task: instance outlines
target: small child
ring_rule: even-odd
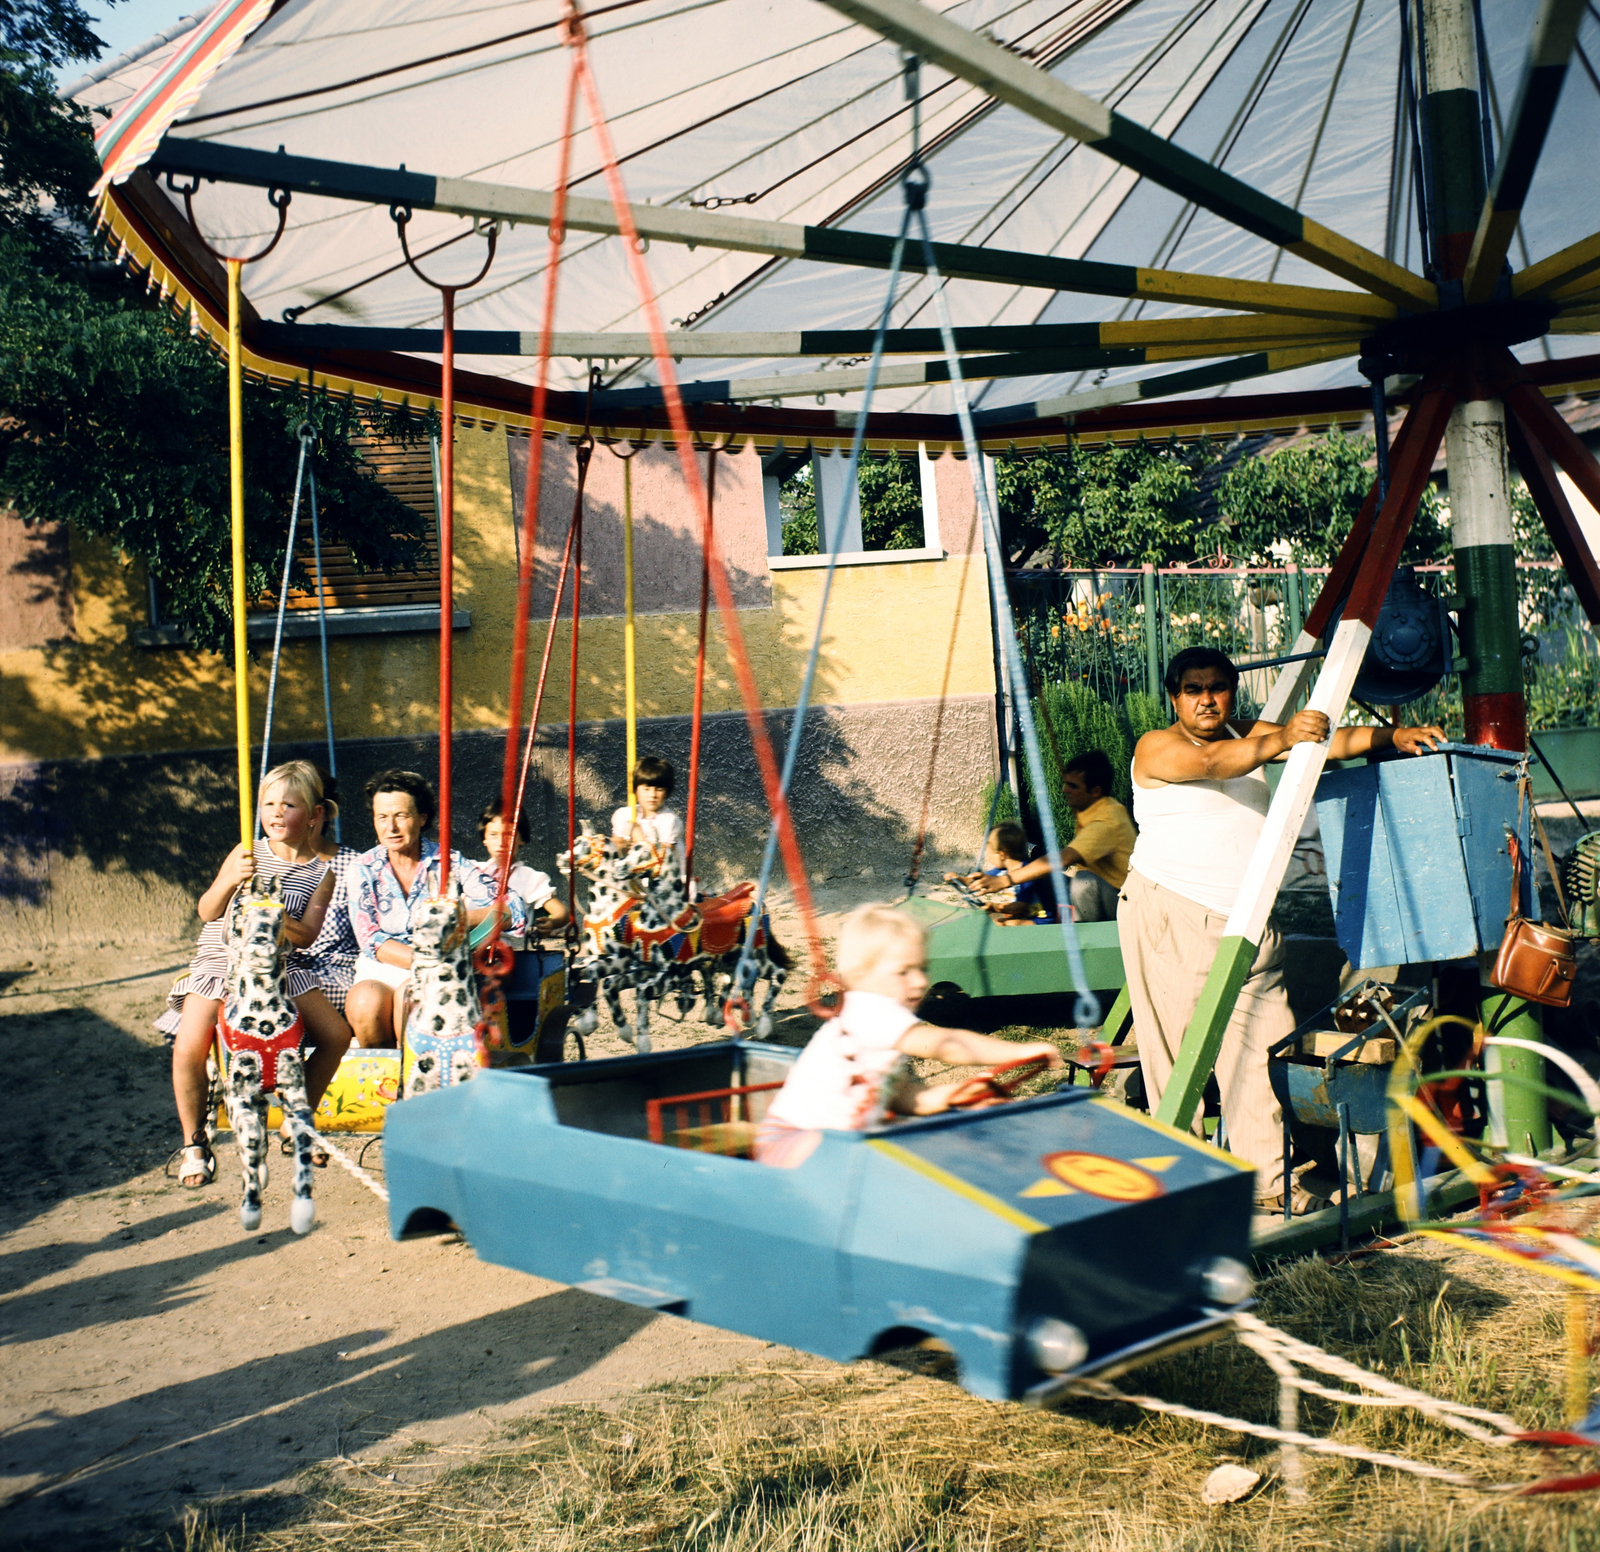
[[[1054,891],[1048,873],[1043,878],[1012,885],[1001,882],[985,895],[985,908],[1003,924],[1012,925],[1026,922],[1055,921]],[[965,875],[945,874],[947,882],[962,876],[971,886],[985,878],[1008,879],[1012,869],[1019,869],[1029,861],[1029,845],[1025,831],[1018,823],[1007,821],[995,826],[987,837],[980,873]]]
[[[968,1031],[940,1028],[920,1021],[915,1011],[927,989],[925,934],[916,922],[885,904],[872,903],[854,909],[841,925],[837,955],[839,975],[847,991],[839,1014],[815,1034],[797,1061],[758,1129],[752,1152],[757,1161],[778,1167],[797,1167],[817,1148],[822,1130],[863,1130],[880,1124],[892,1114],[927,1115],[942,1111],[964,1080],[925,1087],[910,1074],[910,1057],[927,1057],[955,1065],[990,1065],[1043,1056],[1057,1069],[1064,1065],[1057,1048],[1046,1042],[1019,1044]]]
[[[568,908],[556,895],[549,875],[516,860],[518,850],[529,842],[530,834],[525,815],[519,812],[516,817],[516,837],[507,889],[520,897],[528,909],[530,936],[536,937],[539,928],[552,929],[562,926],[571,918]],[[506,835],[503,799],[497,795],[484,807],[478,822],[479,834],[488,854],[488,872],[497,874]]]
[[[635,799],[635,807],[622,806],[615,811],[612,821],[613,838],[619,842],[630,845],[638,841],[675,848],[680,871],[687,872],[683,824],[680,815],[664,806],[675,787],[675,769],[669,761],[652,756],[639,758],[632,774],[631,784]]]

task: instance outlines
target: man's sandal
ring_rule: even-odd
[[[199,1189],[212,1183],[216,1173],[216,1160],[205,1134],[201,1132],[196,1134],[195,1140],[177,1150],[178,1167],[176,1176],[179,1186],[185,1189]]]

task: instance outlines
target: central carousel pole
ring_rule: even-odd
[[[1461,675],[1465,742],[1524,752],[1528,746],[1504,405],[1498,397],[1462,400],[1450,415],[1445,438],[1455,570],[1460,600],[1461,646],[1468,663]],[[1471,0],[1417,0],[1429,211],[1441,297],[1460,291],[1485,197],[1488,173],[1484,151],[1484,104]],[[1517,1151],[1543,1152],[1551,1144],[1544,1094],[1523,1085],[1489,1082],[1489,1140]],[[1541,1040],[1541,1021],[1536,1007],[1489,986],[1485,977],[1480,991],[1480,1018],[1489,1034]],[[1544,1082],[1543,1058],[1536,1053],[1496,1046],[1485,1052],[1487,1068]]]

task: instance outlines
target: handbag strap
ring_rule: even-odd
[[[1554,862],[1545,827],[1535,806],[1532,810],[1533,821],[1537,829],[1546,862],[1555,890],[1563,921],[1571,931],[1571,918],[1565,899],[1559,871]]]
[[[1520,887],[1523,863],[1520,836],[1524,804],[1527,800],[1530,783],[1525,776],[1518,781],[1518,805],[1515,826],[1506,829],[1511,868],[1508,922],[1520,916]]]

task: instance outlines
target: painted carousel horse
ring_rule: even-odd
[[[703,979],[706,1024],[721,1028],[725,1022],[724,1006],[733,984],[754,903],[754,885],[745,881],[722,895],[692,901],[674,848],[654,848],[656,866],[634,871],[633,885],[640,893],[640,909],[632,924],[635,941],[649,949],[662,977],[658,996],[674,995],[681,1012],[688,1015],[695,1003],[695,975]],[[753,1005],[761,979],[768,981],[767,995],[752,1028],[760,1039],[772,1033],[772,1010],[787,975],[788,961],[771,937],[769,918],[764,913],[755,932],[747,995]]]
[[[242,1227],[253,1232],[262,1221],[262,1192],[267,1182],[268,1094],[275,1092],[295,1134],[295,1169],[290,1224],[296,1234],[308,1233],[314,1221],[311,1115],[301,1049],[305,1032],[302,1017],[288,998],[286,914],[279,880],[270,878],[237,892],[230,913],[227,934],[230,968],[218,1029],[225,1056],[225,1099],[243,1169]]]
[[[418,900],[411,917],[412,963],[404,1043],[410,1072],[404,1087],[410,1096],[471,1079],[478,1071],[487,1022],[471,960],[467,919],[458,878],[453,873],[444,892]]]
[[[598,1001],[603,995],[620,1036],[642,1053],[650,1051],[648,1003],[658,992],[660,972],[634,945],[632,927],[641,902],[632,881],[635,871],[654,864],[653,848],[638,844],[624,851],[610,835],[598,834],[585,822],[571,852],[559,854],[557,864],[563,872],[574,869],[589,883],[588,902],[579,909],[580,939],[569,973],[576,979],[596,983],[596,1000],[579,1015],[573,1026],[582,1035],[592,1034],[598,1023]],[[623,1005],[622,992],[635,991],[635,1016],[630,1022]]]

